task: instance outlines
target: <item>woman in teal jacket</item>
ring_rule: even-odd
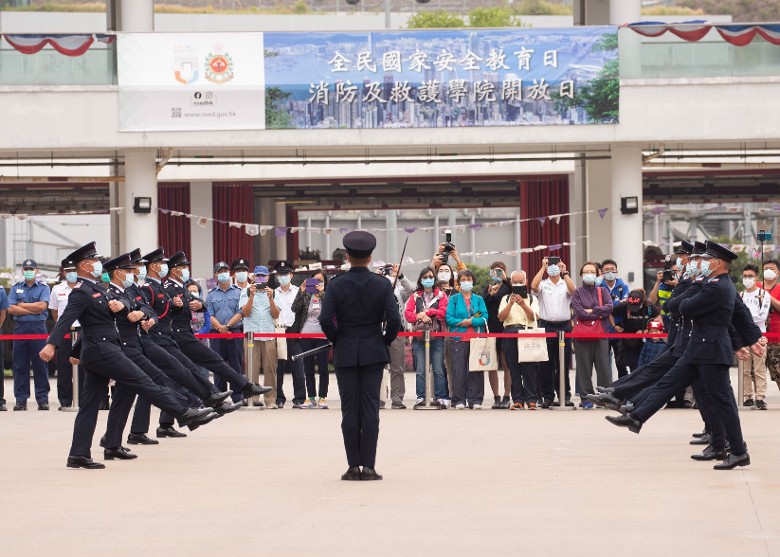
[[[446,320],[450,332],[480,333],[485,331],[487,315],[487,308],[482,297],[472,292],[476,276],[469,270],[463,270],[458,275],[458,280],[460,292],[452,295],[447,305]],[[473,409],[481,409],[484,395],[484,372],[475,372],[469,373],[469,353],[470,345],[469,338],[451,337],[452,381],[452,404],[457,409],[463,409],[467,406]]]

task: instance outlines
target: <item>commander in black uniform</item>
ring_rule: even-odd
[[[396,337],[401,327],[400,315],[390,282],[369,270],[371,255],[376,245],[376,238],[366,231],[354,231],[345,235],[343,242],[351,267],[348,272],[330,281],[319,319],[323,332],[334,347],[334,362],[342,407],[342,431],[349,468],[341,480],[381,480],[382,476],[375,471],[375,463],[379,424],[380,389],[384,366],[389,362],[389,346]]]

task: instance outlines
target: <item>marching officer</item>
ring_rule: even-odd
[[[79,279],[70,295],[68,305],[49,336],[48,342],[40,352],[40,358],[47,363],[55,356],[56,342],[70,327],[75,320],[79,320],[82,327],[81,359],[85,373],[83,398],[74,425],[73,440],[66,466],[73,468],[100,469],[106,466],[91,459],[92,438],[96,425],[101,396],[110,378],[146,397],[156,405],[177,417],[180,425],[194,429],[218,417],[210,408],[199,410],[190,409],[181,397],[166,387],[157,385],[130,360],[122,352],[113,314],[123,311],[124,305],[110,294],[99,280],[103,271],[95,246],[93,241],[78,249],[68,256],[69,264],[76,267]]]
[[[319,319],[324,333],[334,347],[334,362],[342,406],[342,431],[349,468],[341,480],[381,480],[382,476],[376,472],[375,465],[379,423],[380,389],[384,367],[390,361],[388,348],[401,329],[401,318],[390,282],[369,270],[371,255],[376,245],[376,238],[367,231],[354,231],[346,234],[343,240],[351,266],[350,271],[331,280]]]

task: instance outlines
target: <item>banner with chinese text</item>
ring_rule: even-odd
[[[550,29],[501,29],[481,30],[459,29],[340,33],[264,33],[266,128],[287,129],[327,128],[403,128],[617,123],[619,88],[617,31],[615,26]]]

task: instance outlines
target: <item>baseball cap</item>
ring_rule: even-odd
[[[267,266],[261,265],[259,265],[254,268],[254,274],[257,275],[268,275],[270,274]]]

